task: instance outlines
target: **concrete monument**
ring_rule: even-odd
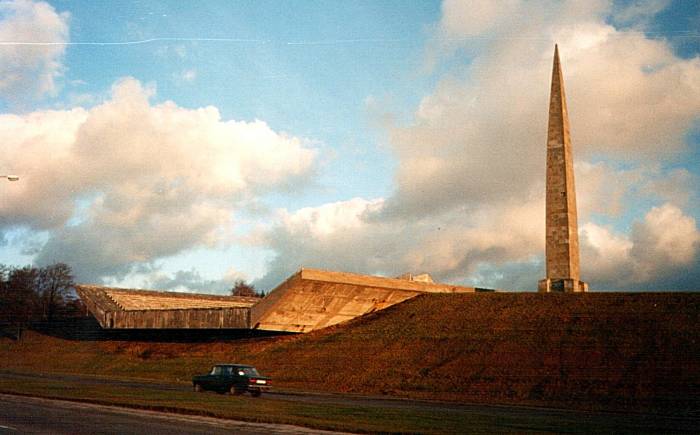
[[[584,292],[588,290],[588,285],[580,280],[579,250],[576,200],[572,150],[566,101],[561,67],[557,46],[555,45],[550,98],[547,147],[546,182],[546,278],[538,282],[538,292]]]

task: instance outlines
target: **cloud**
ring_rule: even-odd
[[[684,159],[688,154],[688,131],[700,114],[700,57],[679,58],[665,39],[651,39],[643,31],[650,18],[664,8],[664,2],[632,2],[621,8],[609,1],[445,1],[427,56],[440,66],[434,89],[419,102],[411,122],[400,124],[372,98],[366,103],[380,118],[397,161],[394,191],[385,198],[356,198],[294,210],[279,209],[274,219],[246,239],[274,255],[257,287],[266,291],[302,266],[395,276],[405,272],[430,272],[440,281],[504,288],[532,289],[543,275],[545,145],[549,86],[554,42],[559,42],[572,127],[580,216],[583,277],[593,288],[626,289],[657,285],[663,277],[687,286],[678,276],[697,276],[698,233],[694,218],[684,210],[697,194],[695,177]],[[23,176],[21,185],[3,185],[2,227],[27,226],[50,234],[37,257],[37,262],[68,261],[84,280],[119,279],[141,267],[155,268],[153,261],[196,247],[214,247],[231,242],[241,208],[257,203],[268,192],[289,192],[314,176],[315,152],[306,141],[273,131],[265,122],[222,121],[216,108],[185,109],[172,102],[151,104],[155,90],[131,78],[115,83],[110,99],[91,107],[0,116],[0,139],[7,150],[0,158],[0,165]],[[192,270],[150,276],[154,286],[216,287],[220,282],[207,280]],[[646,214],[632,223],[629,216]]]
[[[380,224],[370,229],[366,221],[368,214],[382,206],[382,199],[370,200],[356,198],[350,200],[326,204],[319,207],[303,208],[294,213],[290,213],[286,210],[279,210],[272,226],[260,228],[249,242],[274,250],[276,255],[268,266],[265,276],[255,282],[256,287],[263,290],[270,290],[302,266],[349,271],[378,271],[376,264],[382,262],[382,258],[389,253],[393,253],[395,244],[380,246],[374,244],[373,236],[375,233],[384,234],[392,231],[397,235],[395,229]]]
[[[667,42],[646,38],[642,32],[619,30],[606,23],[605,16],[614,12],[606,2],[448,2],[444,4],[438,33],[459,36],[478,35],[478,41],[469,38],[450,41],[468,50],[473,46],[479,47],[464,64],[438,83],[434,91],[422,99],[412,124],[390,127],[391,144],[399,158],[396,195],[388,199],[387,214],[424,215],[467,204],[473,207],[523,196],[543,175],[549,84],[554,43],[559,42],[571,120],[574,150],[579,161],[601,155],[636,165],[653,160],[673,160],[687,150],[686,133],[700,113],[700,58],[682,59],[675,56]]]
[[[611,289],[616,289],[629,287],[640,289],[639,284],[654,283],[655,290],[663,278],[688,275],[697,260],[697,254],[700,249],[700,233],[693,218],[684,214],[678,207],[668,203],[658,207],[652,208],[645,216],[643,220],[635,222],[630,235],[617,234],[607,228],[590,223],[583,226],[581,230],[581,241],[583,273],[589,279]],[[685,283],[680,287],[688,287],[689,283]],[[681,285],[676,278],[676,285]]]
[[[639,281],[633,278],[635,269],[630,257],[630,252],[634,244],[626,235],[617,234],[609,228],[589,222],[580,227],[580,244],[582,269],[581,273],[582,279],[607,289],[614,289],[620,286]]]
[[[658,204],[669,203],[678,207],[685,207],[694,193],[693,189],[696,184],[696,176],[684,168],[663,168],[654,163],[628,167],[620,167],[616,164],[608,162],[602,162],[591,163],[586,161],[575,164],[577,197],[579,220],[584,222],[591,219],[596,215],[614,218],[620,218],[634,204],[651,203]]]
[[[678,206],[685,206],[689,201],[692,195],[698,193],[693,191],[693,187],[698,185],[697,176],[693,174],[684,168],[677,168],[661,174],[656,177],[646,177],[645,183],[641,189],[649,194],[661,199],[665,202],[669,202]]]
[[[181,84],[185,84],[194,82],[197,78],[198,75],[196,70],[192,69],[187,69],[175,74],[173,74],[173,78],[176,83]]]
[[[50,238],[35,260],[41,264],[60,260],[72,265],[81,280],[98,281],[107,276],[124,276],[136,266],[198,246],[217,246],[231,242],[231,233],[240,205],[267,192],[290,190],[303,185],[313,172],[315,151],[298,138],[275,132],[263,121],[223,121],[215,107],[185,109],[169,101],[154,106],[149,100],[156,91],[131,78],[115,82],[110,99],[89,109],[42,111],[21,115],[0,115],[0,141],[5,146],[0,165],[22,175],[22,182],[3,192],[0,215],[10,217],[1,222],[4,227],[23,226],[50,231]]]
[[[458,38],[475,37],[494,30],[510,22],[521,5],[519,0],[485,1],[466,2],[457,0],[445,0],[442,5],[442,16],[439,28],[441,33],[448,38]]]
[[[313,267],[398,277],[403,272],[429,272],[439,281],[510,290],[535,290],[537,280],[545,275],[542,259],[544,240],[543,204],[536,201],[472,213],[452,212],[424,220],[403,222],[399,225],[394,221],[373,219],[385,204],[384,200],[355,199],[302,209],[292,214],[282,210],[274,226],[263,233],[258,243],[274,250],[277,254],[270,263],[266,275],[255,283],[259,288],[270,290],[301,267]],[[667,203],[649,211],[642,220],[635,222],[631,234],[619,233],[608,227],[587,222],[580,226],[580,234],[583,278],[594,285],[593,290],[660,289],[663,277],[674,278],[674,283],[684,289],[693,284],[680,280],[678,276],[689,276],[695,263],[700,259],[700,235],[694,219],[673,204]]]
[[[515,203],[542,200],[544,188],[546,122],[553,47],[558,42],[562,59],[576,164],[580,224],[601,216],[611,219],[626,219],[629,211],[665,200],[679,210],[693,194],[693,177],[686,168],[664,169],[682,161],[688,151],[687,134],[700,115],[700,57],[685,59],[676,56],[667,41],[649,38],[636,28],[619,29],[609,23],[617,18],[629,25],[643,26],[645,21],[663,8],[663,2],[637,2],[619,10],[610,2],[543,2],[443,2],[443,14],[436,30],[438,38],[448,38],[437,54],[454,66],[421,101],[411,124],[389,126],[390,142],[399,159],[395,193],[386,199],[381,219],[403,222],[417,219],[438,221],[455,210],[466,210],[468,217],[489,210],[492,216],[507,216]],[[486,221],[469,230],[482,235],[503,256],[530,265],[532,260],[514,244],[503,244]],[[635,284],[652,280],[663,270],[646,268],[641,260],[635,262]],[[479,280],[478,270],[498,270],[484,260],[470,277]],[[522,220],[502,221],[502,230],[510,233]],[[591,238],[603,237],[590,226],[586,228]],[[609,240],[625,246],[630,237]],[[543,238],[543,226],[530,235]],[[473,259],[461,266],[468,270],[475,264]],[[605,271],[607,266],[600,264],[596,271]],[[617,260],[607,256],[607,265]],[[633,240],[634,246],[640,246],[641,240]],[[515,261],[510,270],[519,269]],[[618,275],[618,284],[625,280]]]
[[[635,0],[627,3],[620,7],[613,17],[616,24],[624,26],[632,26],[647,25],[650,19],[670,5],[670,0]]]
[[[69,13],[58,13],[49,3],[24,0],[2,0],[0,4],[0,41],[7,43],[0,46],[0,98],[15,104],[21,103],[26,100],[54,94],[57,89],[56,79],[62,75],[64,67],[62,63],[66,46],[60,43],[68,42],[69,32]],[[52,43],[51,45],[17,45],[11,43],[33,43],[31,42]]]
[[[684,167],[672,169],[688,152],[687,133],[700,114],[700,58],[683,59],[675,55],[667,41],[647,37],[639,29],[664,6],[663,2],[637,2],[621,9],[606,1],[542,1],[537,2],[445,1],[428,56],[445,65],[433,91],[421,100],[410,123],[394,124],[374,99],[369,101],[373,113],[384,114],[378,125],[386,125],[390,143],[398,161],[394,192],[386,198],[371,201],[358,198],[289,213],[284,210],[262,243],[277,253],[260,285],[275,284],[301,266],[322,267],[392,276],[408,271],[433,273],[440,280],[504,288],[533,289],[544,274],[544,185],[548,97],[554,44],[558,42],[562,58],[575,155],[584,270],[583,278],[597,288],[636,288],[692,264],[696,257],[694,220],[681,210],[694,194],[694,176]],[[649,213],[626,234],[618,232],[639,211]],[[665,226],[675,219],[683,223],[676,234]],[[683,261],[671,255],[670,245],[683,252]],[[600,219],[618,224],[608,226],[595,223]],[[616,18],[628,27],[616,28]]]
[[[630,251],[630,256],[634,258],[639,265],[639,272],[643,278],[656,275],[659,270],[667,269],[672,270],[676,266],[684,266],[690,264],[694,259],[700,243],[700,234],[692,217],[684,215],[680,209],[670,204],[666,204],[660,207],[654,207],[645,217],[643,222],[635,224],[632,231],[632,238],[634,245]]]
[[[171,276],[161,273],[154,273],[146,282],[146,287],[150,289],[157,289],[171,291],[179,291],[197,293],[207,293],[230,294],[230,290],[236,280],[229,277],[219,280],[215,280],[205,279],[195,268],[188,270],[180,270],[176,272]]]
[[[478,213],[471,213],[465,210],[456,210],[431,219],[403,221],[399,223],[381,218],[385,201],[381,199],[369,200],[355,198],[350,200],[301,209],[293,213],[281,210],[273,226],[260,234],[257,243],[271,249],[277,253],[268,266],[267,274],[255,283],[260,289],[270,289],[301,267],[312,267],[391,276],[397,276],[405,272],[429,272],[438,280],[454,282],[473,283],[473,275],[480,266],[487,264],[505,264],[509,262],[529,260],[543,249],[542,226],[544,217],[541,212],[543,204],[537,201],[521,204],[512,204],[506,210],[500,209],[482,210]]]

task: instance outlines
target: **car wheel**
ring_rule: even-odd
[[[197,383],[196,382],[193,386],[193,390],[196,392],[201,392],[203,391],[201,385]]]
[[[251,393],[252,396],[255,397],[260,397],[262,393],[260,390],[252,390]]]

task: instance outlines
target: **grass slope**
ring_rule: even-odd
[[[19,371],[62,372],[187,381],[193,374],[202,372],[215,362],[251,363],[274,378],[276,386],[310,390],[382,394],[420,398],[436,398],[467,402],[543,405],[577,408],[676,412],[697,411],[700,397],[700,293],[654,293],[524,294],[494,293],[490,294],[426,295],[341,325],[302,335],[208,343],[158,343],[123,341],[71,341],[34,333],[18,343],[5,339],[0,340],[1,368]]]

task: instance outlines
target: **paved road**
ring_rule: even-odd
[[[151,435],[164,434],[171,435],[175,434],[212,435],[237,433],[235,434],[332,434],[337,432],[318,431],[297,426],[275,424],[251,423],[205,417],[188,416],[81,403],[6,395],[0,393],[0,434],[40,434],[44,435],[81,434],[113,434],[117,435],[136,434],[146,434]]]

